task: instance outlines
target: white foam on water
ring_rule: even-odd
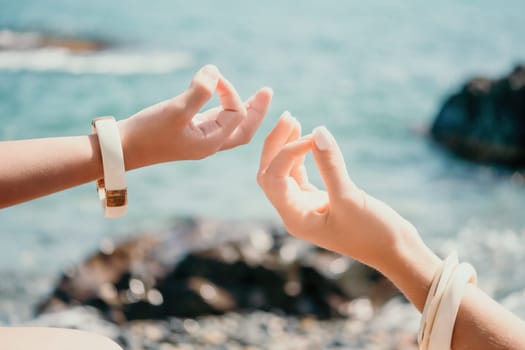
[[[156,74],[172,72],[190,66],[192,62],[191,54],[179,52],[166,53],[160,52],[148,53],[137,53],[110,51],[86,54],[76,54],[66,49],[54,48],[43,48],[31,50],[16,50],[0,51],[0,70],[15,71],[50,72],[59,72],[75,74],[114,74],[119,75],[142,74]]]
[[[38,33],[31,32],[21,33],[8,30],[0,30],[0,49],[8,50],[9,49],[28,49],[40,46],[40,43],[43,36]]]

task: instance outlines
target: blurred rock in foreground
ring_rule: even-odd
[[[377,272],[340,255],[320,249],[286,234],[282,229],[266,225],[243,222],[234,223],[206,220],[185,220],[169,231],[143,234],[127,241],[116,244],[109,241],[103,242],[99,251],[79,265],[69,269],[61,278],[52,294],[38,309],[38,313],[60,310],[77,305],[90,305],[100,310],[106,319],[119,323],[139,319],[164,319],[168,317],[193,317],[237,311],[263,310],[291,315],[310,316],[324,319],[348,315],[350,302],[356,297],[367,296],[375,307],[382,304],[398,293],[396,288]]]
[[[450,96],[445,102],[434,122],[431,130],[433,138],[450,150],[471,160],[513,166],[525,166],[525,65],[518,65],[509,75],[497,80],[492,80],[485,78],[476,78],[469,81],[464,85],[461,91]]]

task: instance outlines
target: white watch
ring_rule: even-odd
[[[126,211],[127,201],[127,190],[125,176],[125,169],[123,153],[119,129],[114,118],[110,116],[95,118],[92,122],[93,132],[97,133],[101,152],[104,178],[97,180],[97,188],[99,199],[104,210],[104,216],[108,218],[116,218],[124,215]]]

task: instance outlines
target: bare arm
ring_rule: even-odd
[[[454,328],[452,343],[452,349],[456,350],[465,349],[525,349],[525,323],[515,315],[501,306],[476,286],[469,283],[466,289],[459,310]],[[380,271],[393,281],[414,305],[421,311],[425,302],[434,272],[437,267],[436,257],[423,243],[416,240],[410,239],[400,245],[401,250],[397,252],[393,262],[380,267]]]
[[[271,101],[272,91],[265,87],[249,99],[243,103],[235,89],[220,73],[215,66],[205,66],[196,73],[188,90],[173,98],[149,107],[118,123],[122,140],[125,166],[128,170],[168,161],[200,159],[220,151],[232,148],[249,142],[262,121]],[[0,208],[13,205],[95,180],[103,176],[102,162],[97,135],[92,134],[83,136],[48,138],[0,142]],[[199,113],[203,105],[210,99],[215,91],[219,96],[221,106]],[[90,127],[87,120],[86,128]]]
[[[433,276],[441,260],[424,244],[415,228],[387,205],[362,191],[352,181],[347,172],[343,157],[333,136],[324,128],[314,130],[313,134],[299,139],[300,124],[290,116],[283,116],[266,139],[261,158],[258,181],[267,196],[279,213],[289,233],[328,249],[351,257],[377,269],[396,284],[418,310],[422,310],[430,288]],[[493,300],[474,285],[469,285],[463,297],[455,325],[452,342],[452,349],[525,349],[525,323]],[[314,158],[327,190],[320,190],[310,183],[303,162],[305,153],[313,151]]]
[[[8,141],[0,143],[0,157],[3,165],[0,169],[0,208],[19,203],[92,181],[102,176],[102,162],[96,135],[84,136]]]

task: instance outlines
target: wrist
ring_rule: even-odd
[[[393,282],[414,305],[418,310],[422,310],[435,273],[441,262],[441,259],[427,247],[421,239],[416,229],[412,227],[410,230],[405,231],[400,235],[393,246],[390,258],[383,264],[376,268]]]
[[[134,135],[132,126],[129,119],[121,120],[117,123],[120,133],[124,157],[125,167],[127,171],[155,164],[155,162],[152,158],[151,152],[148,152],[139,138]]]

